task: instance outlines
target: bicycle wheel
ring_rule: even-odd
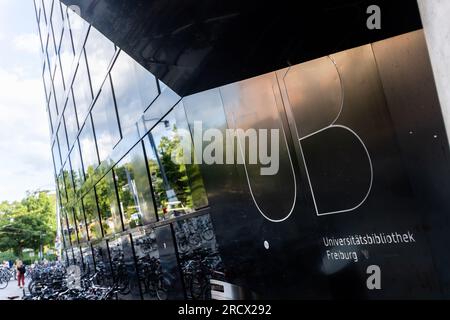
[[[205,286],[204,281],[200,276],[196,275],[191,278],[190,289],[191,296],[193,300],[204,300],[205,294]]]
[[[160,277],[156,290],[156,293],[158,300],[167,300],[168,296],[167,292],[170,285],[170,284],[169,280],[163,277]]]
[[[6,277],[1,277],[0,280],[0,289],[4,289],[8,286],[9,282],[9,279],[5,278]]]
[[[181,240],[179,243],[178,247],[179,251],[181,254],[185,253],[189,251],[190,247],[187,241],[185,240]]]
[[[214,237],[214,231],[210,228],[206,229],[201,233],[202,238],[206,241],[209,241],[213,239]]]

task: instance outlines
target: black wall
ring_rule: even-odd
[[[201,91],[255,76],[319,57],[421,28],[416,0],[349,0],[281,1],[237,0],[217,1],[205,0],[61,0],[67,5],[76,5],[80,7],[82,17],[89,22],[181,96]],[[367,30],[367,7],[373,4],[380,5],[382,16],[382,30]]]

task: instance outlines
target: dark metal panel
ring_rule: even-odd
[[[448,230],[450,223],[448,216],[450,201],[448,194],[450,187],[450,157],[447,138],[425,41],[423,31],[418,31],[372,44],[373,49],[383,86],[397,141],[402,152],[403,164],[410,180],[413,193],[418,201],[418,210],[421,214],[424,222],[423,228],[428,238],[435,265],[440,278],[440,285],[446,297],[450,296],[450,277],[448,271],[450,267],[450,257],[445,253],[450,240]]]
[[[155,229],[156,236],[159,253],[160,262],[162,267],[164,277],[166,280],[170,289],[167,293],[167,299],[172,300],[177,300],[185,298],[183,287],[181,280],[181,276],[176,254],[176,249],[171,225],[166,225]]]
[[[220,1],[198,0],[62,0],[67,5],[79,5],[82,16],[161,80],[178,93],[183,96],[248,78],[329,54],[421,28],[420,17],[415,0],[379,0],[375,1],[382,9],[382,27],[379,31],[366,29],[367,7],[375,3],[371,0],[318,0],[307,2],[285,0],[269,3],[256,0],[236,0]]]

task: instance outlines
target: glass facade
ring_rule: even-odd
[[[64,248],[61,254],[67,265],[76,263],[86,272],[101,271],[97,281],[101,284],[119,283],[122,289],[117,296],[118,299],[206,299],[208,290],[201,294],[192,290],[192,265],[199,269],[207,261],[206,256],[218,256],[214,233],[210,221],[208,203],[199,167],[195,165],[179,165],[172,161],[170,153],[180,145],[179,129],[189,130],[183,104],[178,103],[179,97],[96,29],[58,0],[34,0],[42,48],[42,75],[52,134],[52,152],[59,197],[61,231]]]

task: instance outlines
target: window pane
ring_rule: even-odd
[[[70,149],[77,136],[79,130],[78,125],[77,117],[72,95],[70,93],[68,98],[66,107],[64,113],[64,118],[66,127],[67,137],[69,146],[69,150]]]
[[[60,3],[59,1],[55,1],[53,6],[52,15],[52,24],[55,40],[56,48],[59,49],[59,45],[61,40],[62,32],[64,25],[61,9]]]
[[[75,48],[75,53],[77,53],[81,51],[83,44],[87,27],[88,24],[76,13],[71,9],[67,7],[67,15],[73,40],[74,50]]]
[[[83,242],[87,241],[87,237],[86,224],[82,207],[80,207],[80,204],[77,204],[74,209],[75,217],[77,226],[79,241]]]
[[[52,153],[55,166],[55,170],[58,174],[61,169],[62,163],[61,164],[61,159],[59,151],[59,149],[57,141],[53,144],[52,149]]]
[[[60,196],[60,198],[61,206],[65,206],[67,203],[67,195],[65,185],[64,178],[63,174],[59,174],[58,179],[57,177],[58,188]]]
[[[143,112],[158,95],[158,90],[155,77],[123,51],[121,51],[112,69],[111,74],[114,90],[122,131],[124,136],[135,128],[135,124]]]
[[[69,232],[66,214],[66,210],[64,209],[62,209],[60,219],[61,217],[62,232],[64,243],[66,247],[70,246],[71,245],[70,240]]]
[[[77,231],[73,213],[73,211],[72,209],[68,209],[67,211],[66,209],[68,225],[69,229],[69,235],[72,245],[74,245],[78,242]]]
[[[92,240],[100,239],[102,237],[102,233],[99,220],[99,216],[97,206],[96,198],[94,189],[93,189],[83,197],[83,203],[84,211],[85,213],[86,223],[89,239]]]
[[[183,105],[180,104],[149,133],[144,140],[155,198],[160,219],[167,219],[191,212],[196,208],[201,207],[207,204],[206,194],[198,166],[179,164],[172,161],[172,154],[175,152],[180,153],[182,141],[178,129],[187,128],[187,122],[185,117]],[[180,159],[179,163],[184,162]]]
[[[53,33],[53,29],[50,27],[48,27],[49,32],[49,36],[47,44],[47,51],[49,62],[51,72],[53,73],[55,69],[57,56],[57,50],[55,45]]]
[[[52,126],[55,130],[57,128],[58,116],[58,111],[57,106],[54,95],[54,91],[52,91],[49,100],[49,107],[52,124]]]
[[[67,199],[69,203],[73,201],[75,198],[74,188],[72,178],[72,172],[69,159],[67,161],[64,166],[63,173],[65,187],[66,189]]]
[[[50,72],[48,68],[48,64],[46,63],[44,63],[44,67],[43,74],[44,83],[46,95],[46,99],[48,100],[52,90],[52,81],[50,76]]]
[[[84,247],[82,247],[83,263],[83,270],[82,270],[85,274],[89,274],[91,275],[95,273],[95,269],[92,252],[90,245]]]
[[[68,152],[68,145],[66,136],[66,132],[65,128],[64,121],[61,121],[61,123],[58,129],[58,131],[57,133],[60,150],[60,151],[62,162],[64,162],[67,156]]]
[[[105,160],[110,154],[114,147],[121,139],[119,126],[111,88],[110,81],[106,81],[92,110],[92,117],[95,130],[100,161]]]
[[[45,12],[45,14],[47,22],[50,21],[51,10],[52,8],[53,0],[43,0],[43,4]]]
[[[91,26],[88,36],[85,47],[89,68],[89,70],[92,82],[92,88],[95,95],[100,88],[107,74],[107,70],[109,65],[110,64],[115,52],[115,48],[114,44],[97,30]]]
[[[72,64],[74,59],[74,54],[71,37],[69,28],[65,27],[63,32],[63,36],[62,40],[59,54],[61,62],[62,69],[66,86],[69,86],[68,82],[70,77],[71,73]],[[67,21],[66,24],[67,26]]]
[[[81,157],[83,161],[83,166],[85,174],[86,179],[91,176],[98,165],[98,160],[96,147],[94,137],[91,121],[89,116],[85,124],[85,125],[81,131],[79,138],[80,147],[81,151]]]
[[[61,68],[59,62],[58,58],[57,60],[56,67],[53,80],[56,100],[58,104],[58,106],[61,105],[61,102],[64,97],[65,89]]]
[[[122,231],[121,219],[118,205],[112,172],[110,171],[103,179],[99,181],[95,188],[97,193],[100,216],[102,224],[104,235],[107,235]]]
[[[117,186],[121,211],[125,229],[129,229],[156,221],[155,211],[151,191],[142,144],[139,143],[117,164],[114,170]]]
[[[80,60],[76,73],[72,88],[73,91],[75,104],[78,115],[79,124],[83,123],[87,115],[90,105],[92,101],[92,95],[87,67],[84,55],[82,53]]]
[[[72,167],[72,177],[74,182],[74,186],[76,191],[80,190],[82,185],[84,181],[84,174],[80,153],[78,142],[76,142],[72,150],[70,155],[70,159]]]

